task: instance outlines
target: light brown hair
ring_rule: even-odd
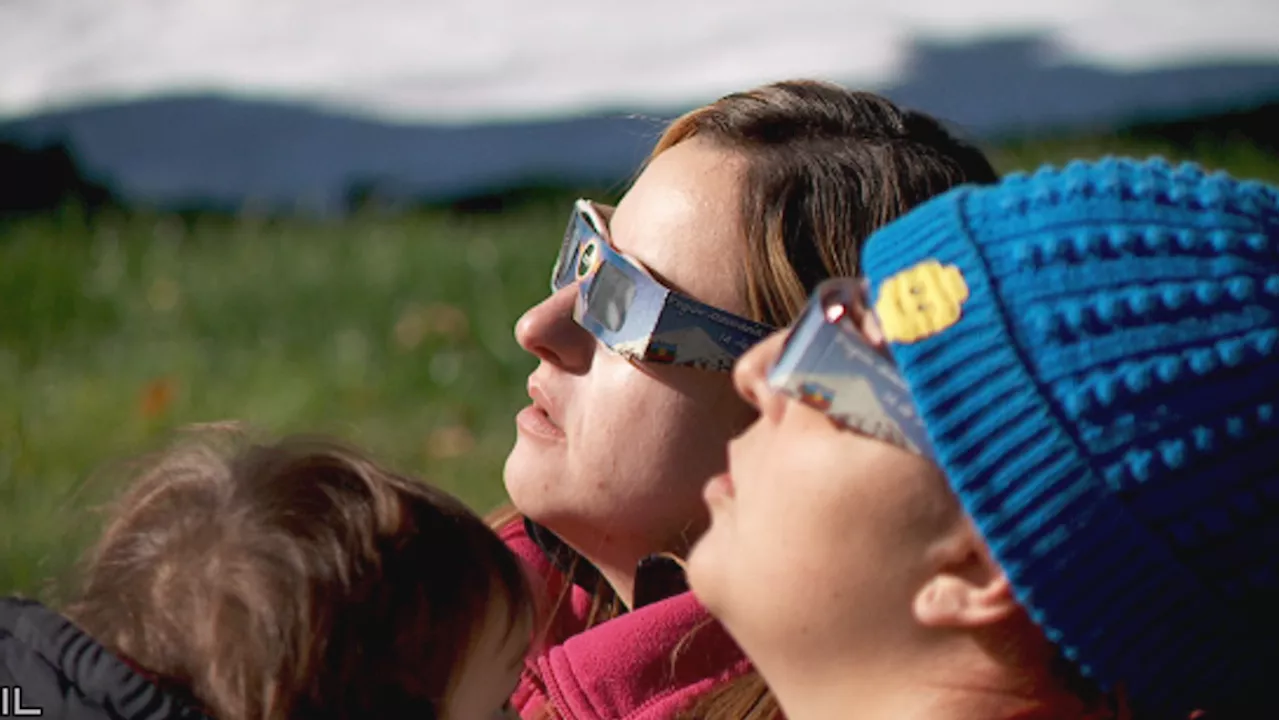
[[[742,258],[753,319],[781,327],[793,321],[817,283],[829,277],[858,275],[859,251],[870,234],[924,201],[962,183],[995,183],[997,174],[980,150],[952,136],[936,118],[901,108],[881,96],[814,81],[788,81],[730,95],[675,119],[660,137],[649,159],[692,137],[711,140],[747,160],[741,211],[749,248]]]
[[[240,429],[205,430],[190,434],[167,451],[143,460],[87,562],[82,593],[66,614],[84,630],[169,689],[187,695],[220,720],[386,717],[407,712],[429,718],[438,712],[463,657],[489,621],[504,616],[508,632],[521,632],[533,618],[533,599],[518,560],[478,516],[449,494],[380,467],[356,450],[332,440],[298,436],[271,443],[255,443]]]
[[[954,136],[937,120],[925,114],[904,109],[873,93],[856,92],[828,83],[802,80],[776,83],[727,96],[675,119],[658,140],[649,160],[691,137],[709,140],[745,160],[741,212],[747,247],[740,260],[745,278],[751,319],[783,328],[795,319],[818,282],[830,277],[858,275],[860,248],[871,233],[932,197],[964,183],[995,183],[998,175],[980,150]],[[707,693],[687,713],[687,717],[715,720],[766,720],[782,716],[762,679],[754,672]],[[622,612],[622,605],[603,578],[596,578],[587,589],[594,595],[590,623],[604,621]],[[574,566],[587,561],[575,555]]]

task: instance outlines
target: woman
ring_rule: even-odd
[[[789,336],[775,335],[743,357],[734,373],[739,392],[761,415],[729,448],[728,470],[704,489],[713,521],[689,560],[692,588],[756,662],[789,718],[1046,718],[1275,716],[1275,618],[1277,579],[1277,194],[1275,188],[1163,164],[1104,161],[947,193],[872,236],[860,261],[866,280],[829,283]]]
[[[739,650],[686,590],[681,571],[662,558],[683,555],[708,524],[699,493],[703,480],[724,468],[726,442],[750,423],[755,412],[734,395],[728,371],[734,359],[768,332],[791,321],[813,287],[823,278],[854,273],[861,242],[870,232],[928,198],[963,182],[993,182],[996,174],[981,153],[951,137],[934,119],[899,109],[881,97],[814,82],[786,82],[734,94],[676,120],[663,134],[645,167],[616,209],[578,203],[552,277],[552,294],[522,317],[515,328],[518,342],[541,361],[527,383],[532,404],[517,417],[518,438],[506,464],[505,485],[522,519],[502,525],[505,539],[549,581],[548,595],[559,600],[546,652],[531,660],[514,700],[523,717],[664,719],[686,711],[702,717],[774,716]]]

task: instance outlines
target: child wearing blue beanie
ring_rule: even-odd
[[[784,338],[769,339],[739,363],[738,388],[761,412],[760,421],[730,446],[730,474],[707,485],[713,527],[690,558],[693,587],[755,661],[792,720],[808,717],[933,717],[1276,717],[1278,513],[1277,189],[1166,163],[1108,159],[1008,177],[996,186],[958,188],[917,208],[867,241],[861,264],[866,280],[820,287],[812,311]],[[754,538],[787,537],[788,560]],[[806,597],[810,614],[802,624],[793,618]],[[763,582],[778,599],[757,600]]]

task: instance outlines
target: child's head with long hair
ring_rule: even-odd
[[[383,469],[357,451],[328,440],[298,437],[261,445],[235,429],[205,430],[147,462],[124,494],[87,564],[82,593],[66,613],[82,628],[163,685],[186,693],[221,720],[260,718],[372,718],[406,714],[426,718],[486,718],[501,710],[518,678],[535,612],[520,563],[474,513],[447,493]]]

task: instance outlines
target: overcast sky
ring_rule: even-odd
[[[609,106],[693,104],[724,92],[784,77],[816,76],[874,87],[891,82],[900,74],[909,38],[970,39],[1000,32],[1042,31],[1052,34],[1064,58],[1113,67],[1150,68],[1208,59],[1267,59],[1280,55],[1278,0],[773,0],[161,0],[0,0],[0,117],[94,100],[128,98],[179,90],[224,91],[317,101],[387,118],[445,120],[550,115]]]

